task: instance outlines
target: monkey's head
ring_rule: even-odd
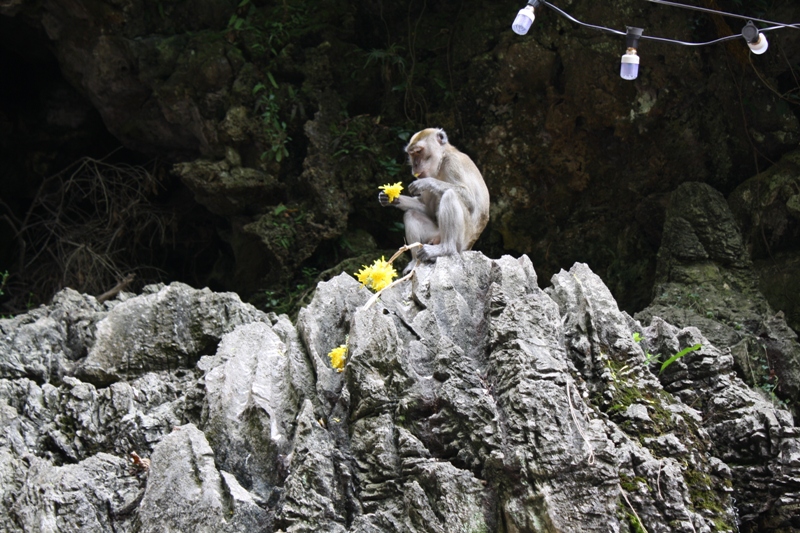
[[[406,151],[409,156],[409,162],[412,168],[412,173],[416,178],[437,177],[445,147],[448,143],[447,135],[443,129],[435,128],[429,128],[416,133],[411,139],[409,143],[406,147]]]

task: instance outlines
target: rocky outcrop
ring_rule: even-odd
[[[657,278],[653,302],[635,317],[645,321],[657,316],[677,326],[697,326],[714,345],[722,349],[731,349],[740,377],[753,386],[789,401],[792,406],[800,405],[800,344],[794,331],[788,327],[783,313],[774,311],[759,289],[759,282],[735,219],[724,197],[710,186],[699,183],[687,183],[680,186],[671,196],[664,228],[664,236],[658,256]]]
[[[773,308],[783,311],[790,327],[795,331],[800,330],[800,302],[797,297],[800,292],[800,254],[796,246],[800,239],[800,150],[789,153],[767,170],[754,176],[738,186],[728,198],[734,218],[741,229],[744,242],[752,258],[759,281],[759,287]]]
[[[347,274],[321,284],[294,326],[286,317],[259,313],[234,297],[175,284],[102,305],[68,290],[49,306],[1,323],[5,343],[0,378],[0,495],[2,528],[9,531],[98,531],[427,532],[642,531],[657,532],[794,531],[800,486],[800,442],[792,417],[736,378],[729,349],[717,347],[696,328],[680,328],[655,317],[646,327],[619,310],[606,285],[583,263],[556,274],[544,291],[528,257],[491,260],[475,251],[419,267],[411,280],[386,291],[375,305],[365,306],[371,294]],[[326,353],[343,343],[349,347],[344,372],[333,370]],[[45,349],[19,354],[22,338],[50,339]],[[696,348],[662,368],[649,353],[676,354],[688,347]]]

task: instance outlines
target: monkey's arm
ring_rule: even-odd
[[[394,201],[390,202],[388,196],[383,192],[379,192],[379,201],[383,207],[390,206],[396,207],[404,211],[413,210],[424,212],[426,212],[426,206],[419,198],[402,195],[399,195]]]
[[[434,178],[420,178],[409,184],[409,192],[415,195],[419,195],[426,193],[440,198],[448,190],[454,190],[458,195],[466,209],[471,213],[474,208],[474,202],[467,188],[459,184],[449,182]]]
[[[432,193],[439,197],[447,190],[454,187],[453,184],[435,178],[427,177],[425,178],[419,178],[409,184],[409,192],[413,195],[417,196],[423,193]]]

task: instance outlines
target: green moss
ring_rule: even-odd
[[[694,469],[690,468],[685,471],[684,478],[687,484],[692,505],[696,511],[705,516],[712,515],[718,515],[711,518],[715,525],[715,531],[732,531],[733,527],[723,517],[725,513],[725,509],[729,504],[727,496],[724,494],[713,490],[713,483],[709,475]]]
[[[632,511],[621,498],[618,502],[618,506],[617,515],[621,522],[627,522],[629,526],[629,530],[634,533],[645,533],[646,531],[640,521]]]
[[[646,486],[650,492],[652,490],[644,477],[638,476],[632,478],[624,474],[620,474],[619,478],[620,480],[620,486],[627,492],[638,492],[639,486],[640,484]]]
[[[626,517],[630,526],[632,532],[637,533],[646,533],[646,531],[637,517],[631,512],[627,512]]]

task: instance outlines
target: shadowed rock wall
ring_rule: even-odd
[[[209,229],[196,247],[218,238],[196,271],[194,285],[211,284],[265,300],[264,289],[288,298],[345,258],[401,245],[401,233],[388,231],[400,218],[374,201],[378,185],[404,179],[402,148],[410,133],[428,126],[446,127],[454,144],[473,157],[483,172],[493,198],[490,224],[476,247],[491,256],[528,254],[546,278],[577,261],[588,263],[604,279],[624,309],[639,310],[649,302],[669,194],[685,181],[704,182],[727,194],[796,148],[800,133],[794,96],[798,84],[791,67],[800,47],[797,31],[771,31],[769,53],[752,57],[741,40],[707,47],[688,47],[651,41],[641,43],[641,76],[633,83],[617,76],[623,38],[583,29],[548,9],[541,9],[528,36],[514,35],[508,27],[519,5],[482,2],[240,2],[224,0],[142,2],[42,1],[11,0],[0,4],[0,14],[9,27],[28,25],[22,45],[19,31],[3,33],[2,49],[29,59],[46,53],[72,89],[68,100],[43,92],[41,107],[54,117],[91,107],[113,137],[129,149],[156,157],[201,207],[182,197],[187,211],[206,213]],[[622,29],[628,24],[643,27],[649,35],[697,42],[738,34],[737,24],[694,12],[629,0],[612,3],[558,2],[580,20]],[[20,167],[0,182],[13,191],[25,182],[31,189],[18,196],[21,213],[40,180],[56,170],[53,156],[39,153],[44,135],[58,152],[66,146],[64,125],[78,122],[34,120],[35,110],[21,116],[10,102],[0,118],[3,152]],[[752,3],[720,0],[716,7],[779,20],[798,20],[796,2]],[[752,234],[795,235],[770,219],[752,226]],[[786,273],[794,255],[755,265],[759,272]],[[365,232],[375,241],[364,249],[352,245]],[[778,289],[765,293],[790,312]],[[185,242],[193,234],[189,227],[176,241]],[[785,251],[796,252],[796,238]]]

